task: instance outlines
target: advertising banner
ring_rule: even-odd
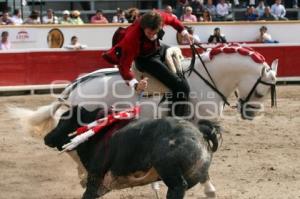
[[[38,31],[37,29],[27,28],[21,28],[19,29],[13,29],[13,31],[10,31],[10,41],[14,43],[15,42],[37,42]]]

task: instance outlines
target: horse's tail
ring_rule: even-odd
[[[204,139],[208,142],[210,147],[212,151],[213,152],[217,151],[217,150],[219,146],[219,140],[218,135],[222,136],[221,135],[221,127],[217,124],[219,123],[207,120],[199,120],[198,124],[199,130],[203,133]]]
[[[40,107],[35,111],[29,109],[11,106],[7,107],[11,118],[19,120],[21,126],[23,131],[30,134],[33,137],[41,138],[43,137],[49,132],[57,125],[58,119],[55,114],[62,104],[61,102],[54,102],[51,104],[46,106],[42,106]]]

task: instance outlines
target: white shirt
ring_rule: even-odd
[[[23,19],[22,18],[17,16],[13,16],[11,19],[14,23],[14,25],[19,25],[23,24]]]
[[[54,24],[52,23],[57,24],[58,24],[58,18],[55,16],[51,16],[53,17],[49,19],[48,16],[45,16],[41,19],[43,19],[43,24]]]
[[[256,9],[257,13],[259,17],[263,16],[265,11],[263,10],[265,10],[265,6],[257,6]]]
[[[281,4],[273,4],[271,7],[271,13],[278,17],[284,17],[286,15],[286,11],[284,6]]]
[[[11,43],[9,41],[5,43],[2,43],[0,40],[0,50],[9,50],[11,47]]]
[[[226,3],[223,4],[223,6],[220,2],[219,4],[217,4],[216,10],[217,14],[221,16],[225,16],[229,14],[229,5]]]
[[[128,23],[127,19],[124,17],[123,20],[125,21],[121,22],[120,22],[118,16],[114,15],[116,16],[113,16],[112,23],[124,23]]]
[[[271,41],[272,39],[271,35],[267,33],[264,33],[262,37],[262,38],[264,42],[267,41]]]
[[[74,44],[76,45],[72,44],[70,44],[65,46],[66,49],[86,49],[87,47],[87,45],[83,45],[79,43]]]

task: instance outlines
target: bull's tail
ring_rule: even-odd
[[[11,107],[13,106],[7,107],[8,111],[11,117],[18,120],[21,126],[23,131],[30,134],[32,137],[41,138],[43,137],[49,132],[57,125],[58,119],[56,115],[57,110],[61,107],[62,103],[60,102],[54,102],[51,104],[46,106],[42,106],[40,107],[35,111],[29,109],[16,107]]]
[[[204,139],[208,142],[210,147],[212,151],[213,152],[217,151],[217,150],[219,146],[219,138],[221,139],[221,128],[218,124],[217,122],[213,122],[208,120],[199,120],[198,125],[199,126],[199,130],[203,133]],[[220,136],[218,136],[219,134]]]

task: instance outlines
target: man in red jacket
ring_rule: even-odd
[[[121,75],[128,84],[138,92],[143,91],[147,86],[147,79],[145,78],[139,82],[135,79],[134,74],[130,71],[133,60],[139,68],[155,77],[171,90],[173,94],[172,101],[175,102],[184,101],[188,100],[189,90],[189,86],[185,79],[178,76],[170,71],[164,63],[165,53],[168,47],[160,44],[159,39],[161,40],[164,33],[162,29],[162,25],[170,25],[185,37],[191,44],[193,41],[192,36],[185,30],[183,25],[177,18],[165,13],[154,11],[149,11],[127,28],[123,38],[107,52],[102,55],[109,63],[117,64]],[[185,106],[180,104],[175,107],[175,114],[178,116],[183,116],[186,114],[185,110]]]

